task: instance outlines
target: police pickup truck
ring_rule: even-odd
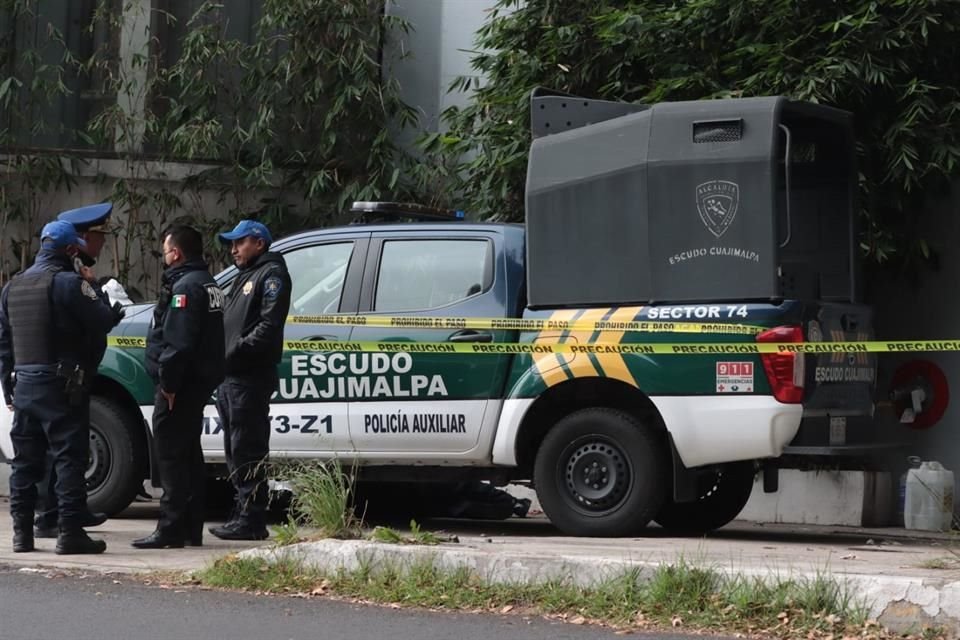
[[[872,338],[870,309],[859,303],[854,255],[856,175],[848,114],[826,107],[770,98],[637,105],[603,102],[537,90],[531,100],[533,139],[528,166],[525,225],[472,223],[414,207],[362,202],[355,224],[300,233],[273,243],[287,261],[293,288],[279,387],[272,402],[271,449],[273,457],[356,460],[362,479],[443,482],[471,479],[532,483],[550,520],[568,535],[629,536],[654,521],[671,530],[700,533],[725,525],[742,510],[761,471],[768,491],[776,486],[777,460],[791,445],[808,452],[869,436],[876,360],[862,351],[817,353],[816,344]],[[115,331],[93,388],[91,455],[87,476],[92,509],[115,513],[127,507],[151,471],[153,390],[143,366],[143,342],[151,317],[151,305],[133,305]],[[221,427],[212,402],[206,409],[202,442],[207,463],[223,462]],[[0,407],[0,450],[11,458],[10,416]],[[231,267],[216,278],[229,291],[237,272]],[[769,354],[750,347],[767,342],[782,346]]]

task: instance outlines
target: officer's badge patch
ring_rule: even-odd
[[[98,298],[97,294],[89,282],[84,279],[81,284],[81,290],[84,295],[94,300]]]
[[[273,299],[277,297],[282,289],[282,282],[280,278],[275,276],[273,276],[266,279],[264,283],[264,297]]]
[[[244,295],[249,295],[253,290],[253,283],[249,281],[244,284],[244,285],[242,290]]]

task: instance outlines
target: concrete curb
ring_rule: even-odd
[[[580,586],[592,586],[634,569],[640,579],[649,579],[661,563],[627,557],[619,558],[521,553],[458,547],[448,544],[435,546],[397,545],[365,541],[324,540],[281,547],[260,548],[243,551],[237,556],[248,558],[260,557],[272,561],[284,559],[297,560],[324,572],[389,566],[401,568],[428,561],[445,570],[467,568],[488,582],[504,584],[540,583],[552,580],[568,580]],[[774,567],[762,569],[746,566],[708,566],[731,576],[757,577],[769,579],[812,579],[826,575],[844,584],[870,607],[870,617],[897,633],[919,632],[923,625],[945,626],[952,634],[960,634],[960,580],[875,575]],[[699,565],[695,560],[687,560],[690,564]]]

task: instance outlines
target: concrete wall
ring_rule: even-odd
[[[876,309],[876,333],[882,339],[960,339],[960,299],[956,292],[960,277],[960,183],[956,183],[951,193],[935,199],[920,216],[920,231],[938,257],[939,267],[922,269],[917,280],[889,273],[875,274],[869,283],[868,294]],[[906,467],[905,456],[917,455],[926,460],[937,460],[953,471],[960,472],[960,353],[881,354],[878,392],[884,394],[889,387],[889,380],[897,366],[912,360],[930,360],[945,372],[952,396],[946,414],[940,422],[929,429],[917,430],[899,424],[890,408],[881,408],[876,416],[881,427],[891,425],[904,444],[889,456],[892,471],[899,475]]]
[[[399,61],[392,64],[390,71],[402,87],[401,93],[405,102],[416,107],[420,113],[420,127],[427,131],[440,131],[442,126],[441,114],[447,107],[465,105],[469,96],[464,92],[449,92],[450,86],[458,76],[479,77],[469,63],[475,48],[475,34],[484,22],[488,12],[495,4],[494,0],[397,0],[387,5],[387,13],[410,23],[411,31],[407,35],[397,34],[388,41],[385,58],[393,57]],[[400,139],[409,145],[417,133],[408,131]]]
[[[40,229],[61,211],[85,205],[109,200],[115,183],[120,177],[137,175],[136,188],[145,191],[168,190],[180,198],[182,206],[164,213],[151,208],[141,212],[136,220],[132,219],[129,211],[119,205],[114,211],[110,223],[120,231],[108,239],[95,271],[99,276],[118,275],[116,258],[130,245],[131,271],[122,284],[129,289],[135,289],[148,299],[155,295],[162,268],[158,251],[160,243],[159,234],[172,221],[184,217],[206,221],[218,227],[225,227],[232,222],[224,219],[231,209],[253,210],[264,193],[252,191],[245,194],[239,203],[231,197],[223,201],[216,190],[190,191],[182,189],[183,180],[193,173],[202,170],[205,166],[177,163],[145,163],[132,170],[120,160],[103,160],[81,166],[74,175],[76,184],[68,190],[64,188],[49,192],[39,199],[37,215],[32,220],[0,221],[0,236],[7,247],[12,239],[32,238],[31,253],[37,251]],[[5,252],[0,270],[0,280],[5,280],[19,268],[10,252]],[[212,271],[216,272],[229,264],[229,257],[224,251],[208,254]],[[211,247],[216,245],[210,237]]]

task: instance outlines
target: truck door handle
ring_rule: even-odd
[[[493,337],[492,334],[485,332],[480,332],[470,329],[466,329],[457,332],[448,337],[448,341],[458,343],[487,343],[492,342]]]

